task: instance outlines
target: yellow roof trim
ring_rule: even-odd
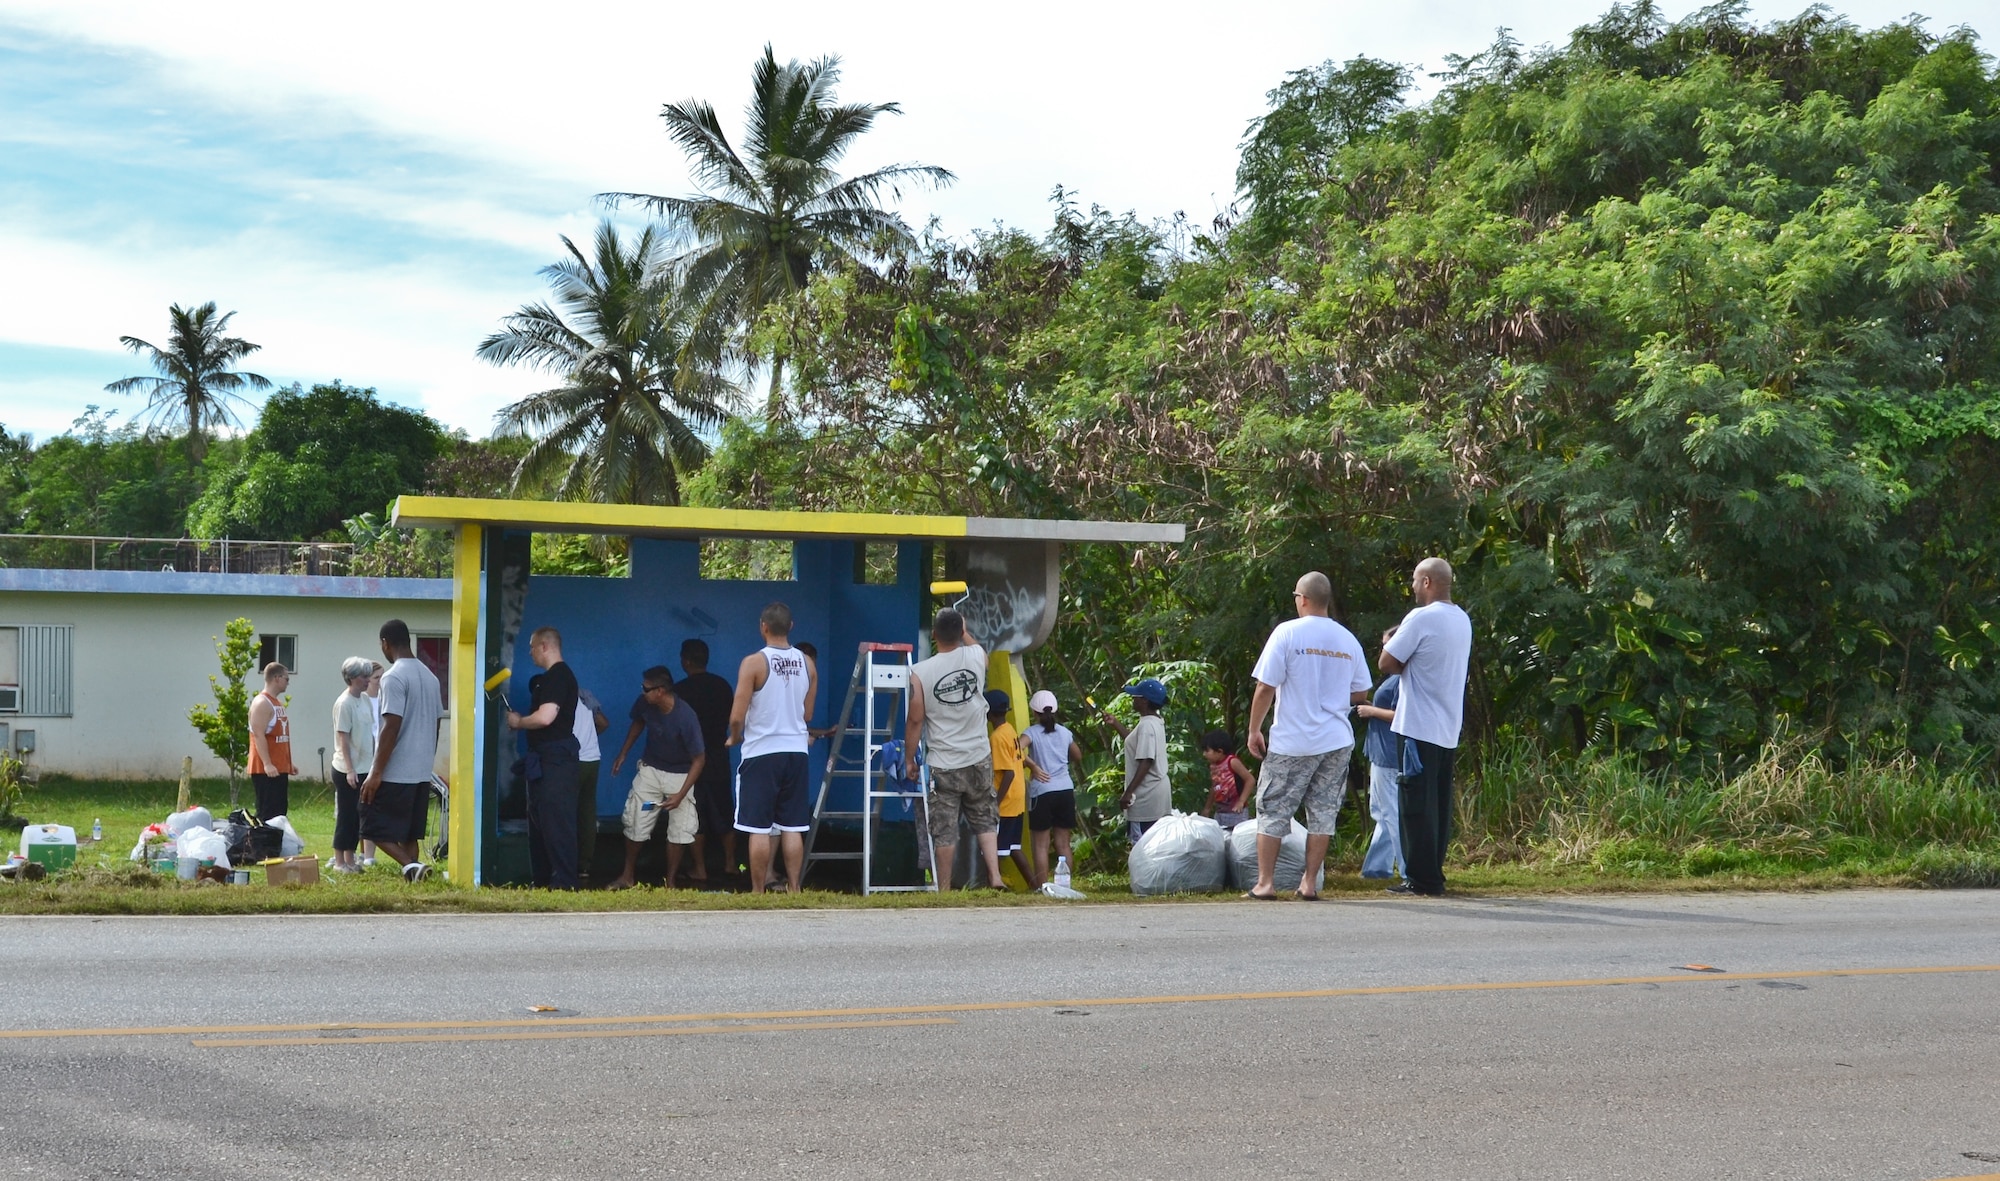
[[[668,536],[829,537],[903,539],[954,539],[967,537],[968,518],[957,516],[697,508],[404,495],[398,498],[392,520],[399,527],[450,528],[464,523],[519,528],[543,532]]]

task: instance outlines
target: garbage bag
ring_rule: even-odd
[[[281,855],[288,857],[299,855],[305,850],[304,842],[292,828],[286,816],[281,815],[271,818],[265,822],[269,827],[280,830],[284,834],[281,840]]]
[[[199,828],[213,830],[215,824],[213,816],[207,808],[193,807],[187,811],[171,814],[166,821],[168,835],[176,837],[189,828]]]
[[[1223,888],[1226,880],[1227,844],[1223,830],[1212,818],[1175,812],[1161,819],[1134,845],[1127,859],[1132,893],[1139,895],[1216,891]]]
[[[1248,891],[1258,881],[1257,826],[1255,820],[1238,826],[1229,833],[1229,856],[1230,874],[1234,887]],[[1304,871],[1307,831],[1304,825],[1293,819],[1290,831],[1282,840],[1273,876],[1273,887],[1281,892],[1297,889]],[[1314,892],[1318,891],[1324,880],[1324,865],[1314,884]]]
[[[231,867],[227,844],[217,833],[207,828],[188,828],[180,833],[176,841],[177,856],[184,858],[212,859],[217,866],[226,869]]]

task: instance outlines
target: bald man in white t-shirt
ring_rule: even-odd
[[[1454,761],[1461,730],[1472,634],[1469,616],[1451,600],[1453,571],[1444,558],[1430,557],[1417,564],[1412,576],[1412,591],[1416,604],[1384,645],[1377,664],[1384,673],[1400,674],[1400,694],[1391,730],[1413,746],[1421,769],[1401,776],[1400,815],[1406,882],[1389,888],[1390,893],[1441,897],[1445,891],[1443,864],[1451,836]]]

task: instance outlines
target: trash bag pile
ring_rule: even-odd
[[[1255,885],[1258,879],[1257,824],[1253,821],[1239,825],[1229,833],[1229,868],[1234,887],[1247,891]],[[1273,876],[1274,888],[1280,891],[1296,890],[1304,871],[1307,831],[1304,825],[1294,818],[1289,831],[1282,841]],[[1313,887],[1315,893],[1323,886],[1325,874],[1323,865]]]
[[[1132,848],[1127,858],[1131,890],[1136,895],[1212,892],[1225,888],[1228,858],[1226,834],[1212,818],[1176,812],[1157,821]]]
[[[187,859],[209,863],[223,870],[279,857],[290,857],[304,852],[304,843],[283,815],[263,820],[243,810],[234,811],[227,820],[217,821],[208,809],[196,807],[172,815],[144,829],[129,858],[134,861],[178,864]]]

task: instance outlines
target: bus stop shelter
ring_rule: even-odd
[[[619,810],[636,767],[609,773],[644,669],[658,664],[676,668],[683,640],[700,638],[710,647],[710,669],[730,680],[742,658],[761,646],[756,619],[767,602],[784,600],[795,615],[794,642],[810,641],[820,653],[820,686],[815,718],[831,723],[861,643],[922,643],[933,608],[932,577],[964,581],[967,589],[954,595],[974,635],[994,654],[992,684],[1009,690],[1023,709],[1018,656],[1047,640],[1056,620],[1063,543],[1178,543],[1185,533],[1178,524],[698,508],[407,496],[397,501],[394,524],[452,531],[453,563],[450,652],[446,679],[452,795],[446,864],[452,881],[463,884],[520,884],[528,881],[525,793],[515,765],[514,737],[481,684],[500,669],[516,670],[504,689],[517,710],[527,706],[528,636],[543,625],[561,631],[565,659],[610,715],[598,787],[600,814]],[[531,541],[537,533],[629,537],[629,571],[615,578],[537,574],[531,571]],[[766,564],[746,578],[743,563],[714,560],[747,540]]]

